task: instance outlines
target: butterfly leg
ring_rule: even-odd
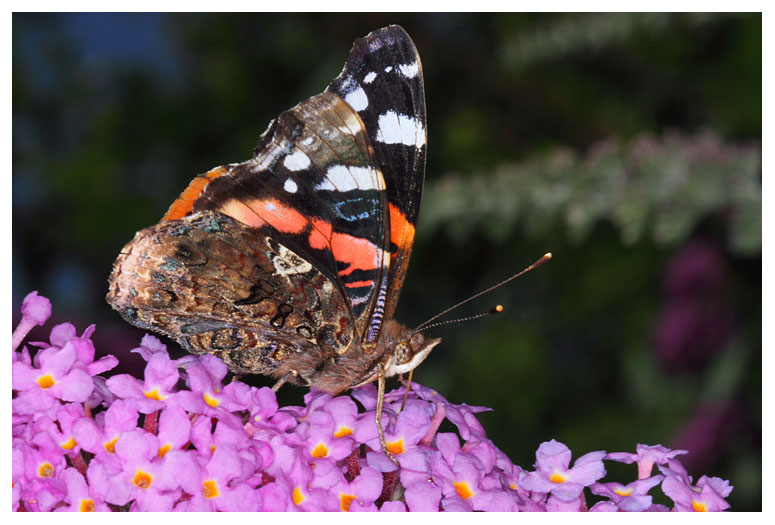
[[[281,386],[287,382],[291,377],[300,375],[296,370],[291,370],[280,378],[274,385],[271,389],[272,391],[277,392]]]
[[[298,377],[303,381],[305,386],[311,386],[311,381],[305,377],[300,375],[297,370],[291,370],[282,377],[276,382],[272,388],[273,392],[277,392],[281,386],[287,382],[291,377]]]
[[[378,430],[381,446],[384,452],[393,463],[400,468],[400,464],[392,453],[388,449],[381,423],[381,418],[383,410],[383,404],[385,389],[385,378],[383,366],[380,363],[378,378],[378,394],[376,412],[376,419],[375,419]]]
[[[406,390],[404,394],[400,410],[399,411],[399,415],[404,408],[410,391],[413,373],[413,369],[409,371],[408,379],[405,384],[406,386]],[[401,382],[403,383],[403,377]]]

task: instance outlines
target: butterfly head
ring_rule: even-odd
[[[386,377],[406,373],[416,368],[419,364],[423,362],[433,348],[441,342],[441,338],[427,338],[421,333],[414,333],[400,326],[401,329],[395,338],[391,338],[386,342],[387,350],[384,355],[383,362]]]

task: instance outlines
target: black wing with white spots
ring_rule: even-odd
[[[364,124],[374,151],[374,162],[384,176],[389,200],[391,258],[385,309],[374,314],[392,317],[410,258],[419,210],[424,177],[427,131],[422,64],[414,44],[406,32],[400,26],[390,26],[371,33],[355,42],[349,58],[342,72],[326,90],[340,96],[358,113]]]

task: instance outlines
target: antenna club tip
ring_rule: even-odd
[[[548,260],[552,258],[552,254],[553,253],[549,252],[544,255],[544,258]]]
[[[500,313],[504,311],[504,309],[503,305],[499,305],[501,304],[497,305],[493,308],[493,312]]]

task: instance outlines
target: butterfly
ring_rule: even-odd
[[[440,341],[401,325],[393,319],[411,255],[423,187],[427,141],[427,127],[422,66],[414,42],[400,26],[388,26],[355,41],[344,68],[325,90],[277,116],[261,136],[251,160],[220,166],[194,178],[157,225],[142,230],[120,251],[109,280],[108,303],[133,325],[164,334],[193,354],[215,354],[236,374],[264,374],[277,379],[276,388],[287,381],[334,394],[377,380],[379,388],[377,422],[384,451],[393,459],[385,445],[380,419],[385,378],[414,370]]]

